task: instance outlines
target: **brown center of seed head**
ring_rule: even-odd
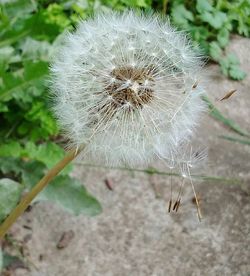
[[[124,67],[126,66],[114,69],[111,73],[111,77],[114,78],[114,82],[107,86],[106,90],[109,95],[113,98],[113,107],[116,108],[127,105],[130,110],[142,108],[146,104],[152,101],[153,97],[153,90],[148,84],[153,82],[154,67],[140,68],[136,68],[128,66]]]

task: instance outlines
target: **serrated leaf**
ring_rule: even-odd
[[[224,28],[222,28],[217,35],[218,43],[219,41],[220,46],[224,48],[228,43],[229,41],[229,33],[228,29]]]
[[[48,138],[53,135],[57,135],[58,133],[58,129],[57,124],[50,111],[44,102],[45,101],[35,101],[32,105],[31,109],[25,114],[25,118],[28,122],[23,122],[24,125],[20,125],[18,129],[19,133],[24,129],[19,129],[22,128],[26,128],[28,127],[30,131],[29,135],[31,140],[35,141],[40,140],[42,136],[44,139]],[[37,125],[38,128],[33,128],[32,130],[32,125]],[[25,125],[30,124],[27,126]]]
[[[17,175],[21,173],[23,169],[23,162],[19,159],[11,157],[0,157],[0,171],[4,174],[8,174],[6,173],[14,172],[16,176]]]
[[[236,21],[238,21],[238,25],[237,29],[239,33],[239,34],[243,35],[247,37],[249,37],[250,31],[250,22],[249,18],[250,14],[250,2],[248,1],[247,7],[243,7],[242,2],[241,7],[242,10],[239,9],[237,13],[236,11]]]
[[[48,63],[46,62],[41,61],[37,62],[28,61],[24,63],[24,72],[22,77],[18,77],[13,75],[9,73],[6,73],[4,77],[4,82],[2,86],[0,88],[0,100],[2,101],[6,101],[10,100],[14,95],[16,99],[24,100],[23,99],[23,97],[26,97],[27,91],[26,92],[27,87],[35,87],[39,88],[43,85],[44,79],[48,72]]]
[[[193,38],[194,36],[195,41],[200,41],[204,40],[204,41],[208,38],[210,34],[206,27],[200,26],[195,26],[191,28],[190,27],[190,32],[193,33]]]
[[[246,77],[246,73],[240,69],[240,67],[236,65],[232,66],[231,66],[229,70],[229,75],[232,79],[237,80],[242,80]]]
[[[240,69],[241,68],[237,65],[240,63],[238,58],[237,56],[233,54],[229,54],[228,56],[219,61],[219,64],[220,62],[222,72],[227,76],[228,76],[235,80],[241,80],[245,78],[246,77],[246,73]]]
[[[11,57],[12,55],[13,57],[14,51],[15,51],[13,47],[9,46],[4,47],[0,48],[0,63],[7,62]]]
[[[21,39],[29,34],[30,34],[31,29],[26,27],[26,25],[28,18],[29,17],[25,16],[18,18],[18,16],[11,19],[11,17],[12,16],[8,15],[9,17],[8,24],[7,22],[6,27],[1,30],[0,35],[0,47],[7,46],[9,46],[21,40]]]
[[[225,58],[221,60],[220,59],[219,64],[220,64],[222,73],[226,76],[228,76],[228,70],[230,66],[230,65],[229,61]]]
[[[209,48],[209,53],[212,58],[216,61],[219,61],[221,58],[222,54],[222,50],[217,42],[211,42]]]
[[[17,204],[20,198],[22,189],[22,186],[18,183],[12,180],[7,178],[4,178],[0,180],[0,222],[4,219]]]
[[[11,141],[4,144],[0,145],[0,157],[19,157],[21,154],[22,148],[19,142],[15,141]]]
[[[13,18],[14,17],[24,17],[25,15],[30,13],[36,11],[37,7],[37,3],[34,1],[30,1],[17,0],[13,1],[5,1],[4,8],[5,11],[8,15],[9,16]]]
[[[197,0],[196,7],[197,11],[202,14],[202,13],[207,12],[209,12],[213,10],[213,8],[209,1],[207,0]]]
[[[34,161],[34,160],[23,164],[23,167],[21,172],[22,174],[22,183],[25,187],[26,188],[31,189],[44,175],[47,169],[45,165],[42,163],[38,161]]]
[[[205,12],[202,14],[200,16],[203,21],[208,23],[215,29],[220,29],[227,20],[227,16],[224,12],[218,11],[214,11],[213,13],[209,12]]]
[[[173,7],[171,15],[175,24],[179,25],[180,26],[187,26],[188,22],[189,21],[193,21],[194,19],[193,13],[191,11],[187,10],[185,6],[182,4],[181,4]]]
[[[64,157],[65,153],[63,149],[59,146],[56,144],[52,142],[47,142],[43,144],[38,145],[38,146],[31,142],[28,142],[25,146],[25,154],[29,159],[34,160],[41,162],[46,165],[47,168],[51,168],[59,161]],[[66,171],[69,172],[69,170]]]
[[[70,21],[65,13],[64,14],[63,8],[62,6],[56,3],[51,3],[46,10],[45,10],[41,13],[44,15],[45,21],[46,23],[50,23],[50,24],[59,26],[61,30],[63,30],[68,27],[70,26]]]
[[[7,101],[11,99],[12,97],[12,93],[14,93],[16,88],[18,88],[22,82],[22,78],[21,80],[20,76],[15,76],[14,74],[7,72],[2,72],[0,87],[0,101]]]
[[[239,65],[240,63],[239,59],[235,54],[231,53],[229,54],[228,54],[226,58],[227,58],[228,62],[232,65]]]
[[[48,18],[44,12],[44,9],[39,9],[35,14],[29,14],[19,18],[19,17],[15,18],[9,22],[8,28],[4,28],[0,33],[0,47],[11,45],[17,42],[20,42],[24,38],[28,36],[28,35],[35,39],[42,40],[47,40],[52,42],[60,32],[59,26],[52,24],[48,22]],[[22,10],[17,10],[20,11],[22,14]],[[26,2],[21,0],[19,1]]]
[[[28,37],[22,42],[20,46],[20,50],[22,51],[22,57],[25,59],[33,60],[37,60],[39,59],[45,61],[49,61],[51,55],[52,49],[52,47],[50,43],[46,41],[39,41]]]

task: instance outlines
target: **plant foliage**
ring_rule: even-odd
[[[239,59],[234,54],[225,55],[224,49],[228,45],[231,34],[236,33],[244,36],[249,37],[250,33],[250,0],[234,0],[230,1],[222,0],[217,1],[213,0],[198,0],[194,1],[182,0],[177,0],[175,1],[170,1],[169,6],[171,16],[173,23],[183,29],[187,30],[191,35],[194,41],[200,45],[204,53],[214,61],[220,64],[223,74],[235,80],[241,80],[245,77],[246,73],[241,70],[239,66]]]

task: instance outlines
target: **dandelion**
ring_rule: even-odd
[[[69,148],[79,148],[86,145],[80,157],[110,165],[116,165],[127,164],[131,166],[147,164],[156,158],[170,156],[172,152],[177,152],[183,142],[190,140],[204,107],[201,95],[204,91],[201,84],[197,84],[200,74],[202,64],[201,57],[192,47],[186,35],[175,30],[170,26],[169,22],[156,15],[137,15],[131,11],[122,14],[114,12],[98,15],[92,19],[80,23],[75,33],[66,35],[64,44],[51,67],[54,98],[54,110],[60,124],[70,142]]]
[[[40,181],[12,212],[1,227],[0,236],[3,236],[10,226],[27,207],[34,197],[72,160],[78,155],[83,158],[104,164],[113,165],[125,164],[131,166],[150,164],[155,159],[162,159],[170,169],[179,169],[184,178],[189,178],[193,187],[190,171],[191,167],[197,164],[202,159],[191,152],[188,156],[183,145],[190,143],[204,107],[201,96],[204,92],[200,75],[203,63],[198,51],[193,48],[187,36],[171,27],[168,21],[155,14],[139,14],[129,11],[123,13],[111,12],[107,14],[100,14],[91,19],[81,22],[74,33],[70,33],[65,37],[63,45],[51,65],[51,83],[54,102],[53,108],[56,116],[69,143],[70,153],[50,171]],[[173,209],[178,210],[180,204],[179,195]]]

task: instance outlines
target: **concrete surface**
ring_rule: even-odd
[[[204,218],[200,224],[197,218],[195,205],[192,201],[193,196],[190,184],[185,184],[182,204],[177,212],[168,213],[167,208],[170,191],[170,177],[137,173],[133,174],[121,171],[87,168],[76,164],[75,175],[84,182],[89,191],[97,197],[103,206],[103,213],[96,217],[88,218],[84,216],[75,217],[66,213],[52,204],[40,203],[22,217],[12,230],[17,240],[21,240],[30,233],[31,237],[27,244],[27,256],[32,264],[29,269],[16,269],[13,276],[140,276],[219,275],[250,275],[250,146],[234,143],[218,138],[218,135],[228,134],[229,130],[206,115],[200,129],[198,140],[209,147],[209,161],[204,170],[204,174],[224,177],[241,179],[241,184],[211,181],[195,181],[196,190],[200,198]],[[248,72],[247,78],[241,82],[235,82],[222,76],[217,65],[209,65],[208,93],[222,113],[235,121],[250,132],[250,39],[235,37],[228,50],[236,52],[240,59],[244,70]],[[64,249],[57,249],[57,244],[63,232],[73,230],[75,235]],[[220,98],[231,89],[237,89],[237,93],[225,102],[215,102]],[[114,190],[110,191],[103,183],[106,177],[112,180]],[[180,183],[180,178],[172,178],[175,185]],[[22,224],[28,224],[32,229],[24,229]],[[158,168],[163,168],[161,163],[152,165]]]

